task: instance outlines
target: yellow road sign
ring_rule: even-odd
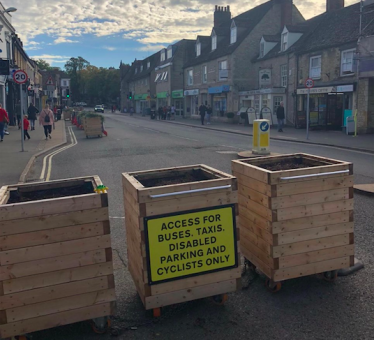
[[[230,205],[200,210],[188,211],[175,214],[145,218],[145,229],[147,248],[149,284],[153,284],[225,269],[233,268],[238,266],[237,255],[237,243],[235,219],[235,205]]]

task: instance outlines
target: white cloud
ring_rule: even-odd
[[[116,47],[108,46],[103,46],[103,48],[109,51],[114,51],[118,49]]]
[[[42,59],[46,61],[51,64],[54,63],[65,63],[71,58],[68,56],[63,56],[55,55],[44,54],[40,55],[34,55],[29,57],[34,60]]]
[[[154,52],[156,52],[166,47],[165,45],[147,45],[145,46],[141,47],[137,50],[139,51]]]
[[[26,43],[41,34],[46,34],[55,39],[53,44],[64,43],[72,43],[78,41],[80,36],[87,34],[93,34],[97,36],[106,36],[119,34],[125,39],[134,39],[147,46],[153,44],[167,44],[183,38],[195,39],[198,34],[210,34],[213,18],[214,5],[218,4],[216,0],[160,0],[153,2],[142,0],[83,0],[68,1],[64,0],[15,0],[2,0],[4,7],[13,6],[19,9],[13,15],[13,23],[21,39]],[[307,19],[324,11],[326,0],[293,0]],[[234,16],[269,0],[253,0],[249,2],[244,2],[240,0],[233,0],[230,4],[232,15]],[[359,0],[345,0],[346,6],[355,3]]]

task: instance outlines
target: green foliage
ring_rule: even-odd
[[[84,116],[86,118],[93,118],[100,117],[102,122],[104,122],[104,116],[95,112],[87,111]]]
[[[52,67],[51,66],[47,61],[46,61],[42,59],[37,59],[39,60],[35,60],[36,63],[39,69],[42,70],[50,71],[56,68]]]
[[[233,112],[229,112],[226,114],[227,118],[231,119],[234,118],[235,114]]]

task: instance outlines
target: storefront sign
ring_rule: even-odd
[[[327,93],[336,92],[336,88],[334,87],[315,87],[310,89],[310,94],[314,94]],[[299,89],[297,90],[297,94],[306,94],[308,93],[308,89],[306,88],[304,89]]]
[[[175,90],[177,91],[172,91],[172,98],[183,98],[183,90]]]
[[[146,100],[148,95],[149,94],[136,94],[138,95],[134,95],[134,100]]]
[[[148,266],[149,285],[222,270],[237,267],[237,250],[235,216],[235,209],[233,205],[205,209],[145,218],[145,230]]]
[[[230,92],[230,86],[228,85],[221,85],[223,86],[211,87],[209,88],[208,91],[209,94],[216,94],[221,93]]]
[[[239,92],[239,95],[242,96],[248,96],[258,94],[284,94],[285,92],[285,88],[269,88],[265,89],[260,89],[256,90],[246,91]]]
[[[184,92],[184,96],[192,96],[197,95],[199,94],[199,90],[198,89],[194,89],[192,90],[185,90]]]
[[[269,86],[271,83],[271,69],[263,69],[259,71],[259,80],[260,86]]]
[[[167,98],[168,96],[168,92],[166,91],[162,92],[157,93],[157,98]]]
[[[337,86],[336,88],[336,92],[353,92],[354,90],[354,86],[353,84],[351,85],[345,85]]]

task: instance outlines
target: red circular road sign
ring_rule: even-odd
[[[18,84],[23,84],[27,82],[28,78],[27,73],[25,71],[21,70],[17,70],[13,75],[13,80]]]
[[[314,87],[314,83],[313,79],[309,78],[305,81],[305,86],[308,88],[312,88]]]

